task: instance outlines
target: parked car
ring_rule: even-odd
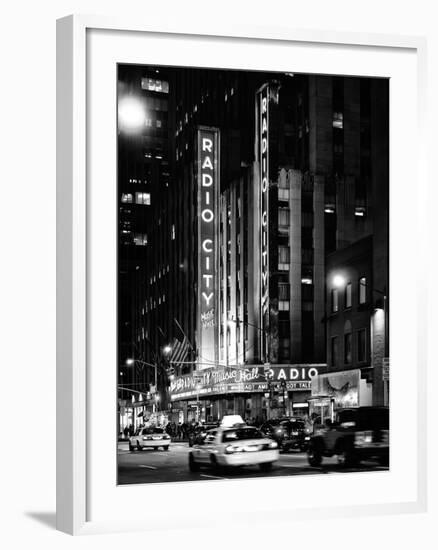
[[[376,460],[382,465],[389,465],[389,409],[385,407],[370,406],[339,410],[334,422],[326,421],[325,425],[316,430],[309,442],[308,455],[309,464],[315,467],[320,465],[323,457],[329,457],[337,455],[339,463],[347,466],[358,464],[361,460],[368,459]]]
[[[270,437],[276,441],[280,450],[285,451],[292,449],[306,450],[310,437],[310,430],[306,425],[305,421],[301,418],[293,417],[286,417],[278,419],[273,419],[266,422],[261,426],[261,431],[266,435]]]
[[[170,437],[162,427],[145,427],[137,430],[134,435],[129,438],[129,451],[140,450],[147,448],[155,448],[162,447],[166,452],[169,448],[170,442]]]
[[[243,424],[239,424],[233,427],[222,426],[209,430],[204,439],[197,442],[189,453],[189,470],[198,471],[201,465],[205,465],[215,468],[222,467],[235,467],[251,465],[258,465],[262,471],[267,472],[271,470],[273,463],[279,459],[278,444],[266,436],[257,428]]]

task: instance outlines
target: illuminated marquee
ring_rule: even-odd
[[[198,198],[198,344],[199,356],[206,362],[217,362],[217,298],[216,294],[217,284],[217,211],[218,177],[218,147],[219,131],[214,128],[199,127],[197,138],[197,149],[198,153],[197,164]]]
[[[258,94],[259,154],[260,178],[260,239],[261,263],[260,267],[261,271],[260,289],[261,297],[261,326],[265,331],[269,331],[269,141],[268,137],[269,119],[269,87],[265,86]],[[262,347],[262,355],[267,360],[267,343],[263,340]]]
[[[285,382],[287,391],[309,391],[313,380],[326,370],[326,364],[315,364],[313,365],[270,365],[267,371],[257,365],[249,365],[244,368],[240,367],[225,367],[219,370],[211,369],[205,370],[199,374],[184,375],[173,379],[169,388],[171,401],[192,398],[198,396],[203,397],[231,393],[250,393],[265,392],[268,388],[268,384],[277,392],[281,392]]]

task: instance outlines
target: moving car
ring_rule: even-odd
[[[389,409],[385,407],[370,406],[338,411],[336,422],[326,421],[326,425],[315,431],[309,442],[308,455],[309,464],[315,467],[320,465],[323,457],[330,457],[337,454],[339,463],[346,466],[358,464],[361,460],[368,459],[377,460],[380,464],[385,466],[389,464]]]
[[[264,423],[261,427],[262,432],[276,441],[279,447],[280,451],[288,451],[292,449],[306,450],[310,437],[310,429],[308,429],[303,419],[294,417],[285,417],[283,418],[270,420]]]
[[[146,447],[155,448],[162,447],[166,452],[169,448],[170,442],[170,437],[162,427],[145,427],[137,429],[134,435],[129,438],[129,450],[131,451],[144,449]]]
[[[222,467],[235,467],[251,465],[258,465],[262,471],[267,472],[271,470],[273,463],[279,459],[278,444],[270,438],[265,437],[261,431],[254,427],[248,426],[244,423],[239,423],[232,426],[222,425],[208,431],[204,440],[196,442],[189,453],[189,470],[197,472],[202,464],[215,468]]]

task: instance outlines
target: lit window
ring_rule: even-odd
[[[166,81],[150,78],[142,78],[141,83],[141,88],[145,90],[163,93],[169,93],[169,83]]]
[[[366,207],[362,206],[359,206],[355,207],[355,216],[358,217],[365,217],[366,215]]]
[[[343,129],[343,113],[341,112],[334,112],[333,115],[333,128]]]
[[[290,285],[287,283],[279,283],[278,286],[278,294],[279,300],[289,300],[290,296]]]
[[[171,239],[174,240],[175,240],[176,233],[175,232],[175,226],[176,225],[172,224],[171,231]]]
[[[305,285],[312,285],[313,283],[313,279],[310,277],[304,277],[301,279],[301,283]]]
[[[339,308],[338,297],[338,289],[332,289],[331,294],[331,310],[333,313],[337,312]]]
[[[290,307],[290,302],[286,300],[279,300],[279,311],[289,311]]]
[[[152,120],[150,119],[145,119],[145,126],[148,127],[152,127]]]
[[[324,212],[328,214],[334,214],[336,210],[335,205],[334,203],[327,203],[324,208]]]
[[[289,270],[290,264],[290,250],[288,246],[279,246],[278,249],[278,269],[281,270]]]
[[[290,218],[290,212],[289,208],[279,208],[278,211],[278,223],[279,229],[287,229],[289,228]]]
[[[366,293],[367,288],[367,284],[366,277],[361,277],[359,280],[359,304],[365,304],[367,300],[367,291]]]
[[[132,194],[128,193],[128,194],[123,193],[121,197],[121,202],[124,203],[132,203],[133,199],[133,198]]]
[[[161,128],[162,127],[162,123],[161,120],[156,120],[156,126],[157,128]]]
[[[278,199],[282,201],[288,201],[290,196],[290,193],[289,188],[279,188],[278,191]]]
[[[136,192],[136,196],[135,200],[136,204],[149,205],[151,204],[151,197],[150,193],[138,192]]]
[[[350,282],[346,284],[345,291],[345,308],[351,308],[352,306],[352,285]]]
[[[140,246],[146,246],[148,241],[147,240],[147,235],[145,234],[139,233],[135,233],[134,236],[133,240],[135,245]]]

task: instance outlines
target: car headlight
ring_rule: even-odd
[[[268,444],[268,448],[273,449],[278,447],[278,444],[274,441],[273,441]]]

